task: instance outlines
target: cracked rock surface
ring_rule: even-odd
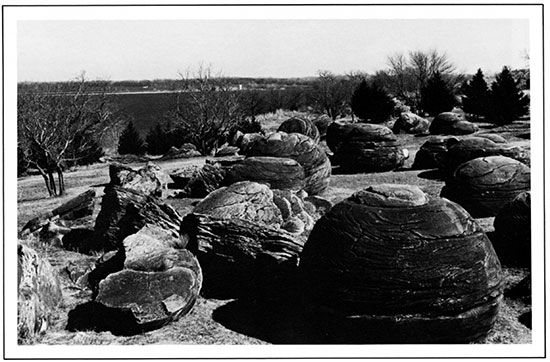
[[[461,204],[473,217],[487,217],[496,216],[499,211],[505,204],[513,199],[522,192],[530,190],[530,168],[519,161],[503,156],[490,156],[473,159],[460,165],[455,171],[452,177],[446,180],[446,183],[441,192],[441,196]]]
[[[462,207],[445,199],[428,197],[418,187],[406,185],[375,185],[358,192],[335,206],[317,222],[302,252],[300,268],[307,303],[319,325],[333,341],[352,343],[463,343],[476,340],[486,335],[495,321],[502,294],[501,270],[499,261],[488,238],[475,221]]]
[[[72,331],[81,330],[109,331],[117,335],[131,335],[159,328],[187,314],[193,306],[199,294],[202,283],[202,272],[198,262],[191,252],[183,248],[184,244],[168,232],[155,225],[147,225],[137,233],[126,237],[121,248],[102,257],[96,264],[96,268],[88,274],[88,283],[93,292],[91,301],[78,306],[70,312],[67,328]]]

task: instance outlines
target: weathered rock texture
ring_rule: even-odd
[[[116,186],[137,191],[152,196],[161,197],[162,195],[163,186],[166,182],[163,183],[159,178],[157,174],[159,170],[157,165],[149,164],[142,168],[137,170],[125,165],[119,164],[111,164],[109,168],[110,182],[106,189]]]
[[[395,133],[420,134],[427,133],[430,123],[429,121],[413,113],[409,112],[402,112],[394,124],[393,129],[394,134]]]
[[[220,157],[233,156],[237,155],[240,150],[239,147],[233,146],[225,146],[217,151],[215,155],[215,157]]]
[[[496,156],[504,156],[512,158],[528,165],[529,165],[530,152],[522,147],[513,146],[505,143],[496,143],[488,138],[478,137],[469,137],[460,140],[449,146],[446,155],[445,163],[443,169],[446,174],[452,174],[456,168],[461,164],[479,157]]]
[[[57,273],[47,261],[40,258],[34,250],[27,246],[20,244],[18,246],[18,301],[17,305],[18,321],[18,339],[19,343],[26,343],[31,342],[34,337],[41,333],[46,331],[55,317],[57,305],[62,302],[62,294]]]
[[[167,159],[188,158],[201,156],[200,152],[196,148],[193,144],[188,143],[184,143],[179,149],[173,146],[163,155],[162,159],[166,160]]]
[[[305,175],[305,185],[304,189],[310,194],[319,194],[328,188],[331,172],[331,166],[330,161],[323,149],[319,147],[317,143],[307,136],[297,133],[288,134],[284,132],[276,132],[267,137],[255,141],[248,149],[247,156],[251,157],[256,156],[266,156],[286,158],[290,158],[296,161],[303,167]]]
[[[144,225],[149,224],[157,225],[171,232],[173,236],[178,237],[179,231],[180,215],[170,206],[162,202],[158,198],[144,194],[140,192],[118,186],[114,186],[108,189],[103,197],[100,211],[96,219],[93,233],[84,239],[79,239],[67,234],[63,240],[67,247],[83,253],[89,253],[93,251],[102,251],[116,250],[122,246],[122,242],[126,237],[139,231]],[[77,245],[69,245],[68,239]]]
[[[307,136],[314,140],[317,144],[320,140],[320,135],[319,131],[316,126],[313,122],[307,119],[297,117],[293,117],[282,122],[278,129],[279,132],[292,133],[299,133]]]
[[[327,130],[329,126],[332,122],[332,120],[328,115],[324,114],[312,120],[313,124],[317,127],[318,130],[320,135],[320,139],[322,140],[326,139],[327,131]]]
[[[268,183],[272,189],[281,189],[300,190],[306,186],[306,179],[304,169],[298,162],[290,158],[274,157],[262,156],[264,157],[249,157],[235,164],[227,169],[227,175],[223,184],[230,184],[246,180],[261,183]]]
[[[462,135],[474,133],[478,130],[478,127],[474,124],[466,120],[459,114],[451,112],[443,112],[434,118],[429,128],[429,133],[436,135],[442,134],[443,135]]]
[[[216,219],[209,216],[192,213],[184,217],[181,224],[181,234],[183,239],[188,241],[187,248],[197,256],[204,274],[203,294],[207,297],[222,298],[232,298],[242,296],[252,297],[282,283],[290,277],[295,276],[303,241],[284,230],[274,228],[264,224],[240,219]]]
[[[505,204],[513,199],[522,192],[530,190],[530,168],[519,161],[503,156],[491,156],[474,159],[460,165],[455,171],[452,177],[447,179],[446,183],[441,192],[441,196],[458,203],[462,206],[474,217],[487,217],[496,216],[499,211]]]
[[[503,264],[508,266],[531,267],[531,211],[530,192],[523,192],[502,207],[495,218],[494,223],[495,230],[492,242],[499,258]]]
[[[339,161],[340,167],[340,171],[344,173],[377,172],[389,171],[397,168],[403,165],[406,155],[405,151],[399,145],[396,137],[390,129],[385,126],[361,123],[353,125],[351,129],[340,145],[335,155]]]
[[[188,250],[182,249],[183,244],[169,233],[154,225],[147,225],[144,229],[124,239],[123,246],[117,251],[99,260],[94,270],[89,273],[88,280],[93,291],[92,300],[77,307],[69,313],[68,330],[81,330],[110,331],[115,334],[130,335],[162,327],[188,313],[193,306],[199,294],[202,283],[202,272],[196,259]]]
[[[331,151],[336,155],[341,144],[354,127],[355,123],[347,122],[340,120],[331,123],[327,128],[326,138],[326,142]],[[332,158],[336,161],[338,159]]]
[[[96,194],[94,190],[91,189],[73,198],[49,212],[40,215],[32,219],[26,223],[22,230],[22,232],[26,231],[33,232],[48,224],[52,219],[57,218],[64,220],[74,220],[84,218],[93,214],[94,208],[94,202]]]
[[[204,197],[221,186],[222,183],[226,176],[226,169],[219,164],[205,164],[202,168],[194,172],[185,186],[182,191],[184,196],[199,198]]]
[[[319,323],[334,340],[345,343],[464,343],[482,338],[490,330],[495,320],[502,295],[502,285],[500,264],[488,238],[466,211],[458,205],[445,199],[429,197],[416,187],[405,185],[375,185],[358,192],[335,206],[317,222],[302,252],[300,267],[307,305]]]
[[[411,168],[414,169],[426,169],[443,168],[447,159],[446,156],[448,145],[452,145],[459,140],[454,137],[435,136],[429,138],[420,148],[416,154],[414,162]]]

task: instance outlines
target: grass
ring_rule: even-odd
[[[235,309],[236,301],[199,298],[195,306],[188,315],[161,329],[130,337],[115,336],[108,332],[69,332],[65,330],[68,312],[77,305],[90,299],[89,291],[77,289],[68,278],[61,276],[65,301],[59,308],[54,324],[47,333],[29,342],[33,343],[53,345],[114,345],[182,344],[268,344],[265,336],[246,330],[239,331],[233,324],[213,317],[223,311],[227,313]],[[103,186],[109,181],[107,164],[99,164],[91,166],[78,168],[66,174],[67,196],[49,199],[41,176],[32,176],[20,178],[17,185],[18,199],[18,225],[19,229],[31,218],[39,213],[50,210],[71,198],[93,187],[96,191],[98,205],[103,193]],[[382,183],[399,183],[417,185],[429,195],[438,196],[443,185],[442,181],[428,177],[426,171],[412,170],[407,169],[412,163],[416,152],[427,138],[408,135],[399,135],[399,140],[411,153],[402,171],[365,174],[347,175],[333,174],[330,186],[323,196],[337,202],[368,185]],[[489,335],[482,343],[492,344],[531,343],[531,331],[517,321],[517,317],[531,307],[518,300],[505,298],[495,326]],[[32,235],[25,240],[62,273],[63,269],[70,262],[92,263],[99,255],[91,257],[43,244]],[[163,161],[157,163],[167,172],[181,167],[200,166],[204,164],[205,158]],[[262,125],[276,130],[279,123],[291,116],[291,112],[279,112],[262,118]],[[504,268],[507,288],[514,286],[526,275],[527,270]],[[175,207],[182,215],[191,211],[197,199],[167,199],[168,203]],[[492,218],[478,220],[486,231],[492,231]],[[515,137],[508,128],[506,132],[510,142],[518,143],[525,142],[525,139]]]

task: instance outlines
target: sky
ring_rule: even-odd
[[[210,65],[225,76],[264,77],[297,77],[316,76],[319,70],[328,70],[338,74],[354,71],[373,73],[386,68],[388,55],[416,50],[436,50],[447,55],[460,72],[472,74],[480,67],[486,75],[500,71],[504,65],[522,69],[528,65],[529,43],[529,21],[520,19],[396,19],[242,20],[191,20],[21,20],[17,22],[17,81],[63,81],[73,79],[84,70],[88,78],[115,80],[170,79],[179,78],[178,74],[196,70],[200,64]]]

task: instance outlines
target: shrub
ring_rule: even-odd
[[[497,74],[495,81],[491,85],[489,100],[489,109],[487,113],[487,120],[498,125],[502,125],[510,123],[522,116],[527,114],[529,109],[529,97],[522,92],[518,86],[518,82],[514,80],[508,67],[503,67],[502,73]]]
[[[369,85],[364,79],[354,91],[351,98],[351,107],[354,114],[364,121],[369,121],[375,123],[380,123],[385,121],[392,115],[394,107],[394,102],[386,90],[375,83]]]
[[[118,152],[120,154],[126,154],[143,155],[146,151],[146,146],[139,134],[134,126],[133,122],[129,122],[127,126],[123,131],[119,139]]]
[[[420,105],[423,111],[433,116],[437,115],[442,112],[451,111],[456,104],[457,103],[452,89],[441,76],[440,72],[435,72],[433,76],[429,78],[426,85],[421,92],[421,103]]]

